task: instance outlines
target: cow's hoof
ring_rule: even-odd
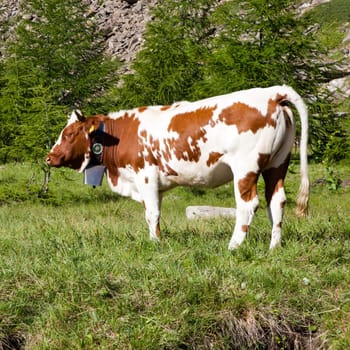
[[[231,251],[233,251],[237,249],[240,245],[240,244],[234,241],[232,242],[230,242],[228,246],[228,249]]]
[[[276,242],[278,243],[271,243],[269,247],[269,250],[272,251],[281,247],[281,242]]]

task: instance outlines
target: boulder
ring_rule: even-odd
[[[235,217],[235,212],[237,211],[233,208],[222,207],[206,206],[188,206],[186,209],[186,217],[189,219],[211,218],[224,217]]]

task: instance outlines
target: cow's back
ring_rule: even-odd
[[[254,89],[210,98],[192,103],[188,102],[178,102],[168,106],[145,107],[110,115],[115,121],[121,138],[118,152],[123,162],[119,167],[130,168],[137,172],[146,167],[155,166],[159,169],[160,182],[164,188],[171,187],[175,185],[196,185],[214,187],[226,183],[232,179],[232,166],[242,167],[247,162],[250,168],[256,164],[259,153],[269,154],[273,152],[272,140],[276,139],[276,133],[285,133],[285,126],[276,124],[276,120],[279,106],[276,100],[276,89]],[[282,130],[277,130],[276,126]]]

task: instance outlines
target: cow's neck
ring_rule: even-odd
[[[116,119],[105,118],[105,146],[103,159],[103,163],[107,168],[113,184],[116,185],[118,179],[119,173],[118,169],[126,168],[133,169],[133,171],[137,173],[144,165],[144,158],[139,156],[142,154],[142,146],[139,139],[139,132],[140,120],[131,111],[127,111]]]
[[[113,185],[117,186],[119,174],[118,169],[120,165],[118,151],[118,146],[120,139],[120,129],[118,128],[118,124],[117,120],[111,119],[107,117],[104,121],[105,126],[105,130],[104,149],[102,163],[107,169],[109,177]]]

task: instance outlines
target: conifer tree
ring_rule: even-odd
[[[321,86],[338,69],[327,60],[327,49],[316,39],[317,27],[308,17],[299,15],[294,0],[248,0],[244,2],[228,1],[218,8],[212,17],[214,25],[221,28],[220,34],[211,42],[212,48],[205,61],[204,67],[205,71],[203,80],[199,82],[196,88],[200,96],[222,93],[253,87],[287,84],[295,88],[308,101],[310,118],[310,138],[314,156],[320,160],[325,157],[336,159],[343,157],[346,152],[331,153],[331,149],[341,149],[337,144],[341,139],[342,131],[337,116],[334,111],[334,104],[326,97],[330,94]]]
[[[17,30],[17,39],[11,49],[16,51],[17,55],[21,59],[31,62],[33,66],[42,71],[48,84],[51,88],[51,92],[57,103],[70,107],[83,105],[92,95],[110,86],[116,79],[115,71],[116,63],[103,54],[104,46],[102,34],[98,30],[96,22],[92,18],[88,18],[89,9],[88,3],[77,0],[23,0],[23,12],[29,15],[21,21]]]
[[[5,63],[5,69],[1,79],[4,87],[1,91],[0,100],[1,145],[0,152],[0,161],[5,162],[10,160],[21,161],[28,159],[36,160],[43,156],[51,145],[53,137],[58,133],[55,128],[62,119],[63,107],[52,103],[52,96],[41,71],[36,67],[32,66],[30,62],[16,59],[15,55]]]
[[[134,74],[125,77],[123,87],[119,91],[119,102],[127,107],[145,104],[164,104],[183,99],[193,100],[253,87],[287,84],[295,88],[308,101],[310,114],[310,137],[314,154],[319,160],[324,157],[333,158],[342,157],[347,151],[331,154],[332,149],[340,150],[339,143],[343,134],[338,120],[333,111],[334,106],[328,99],[322,85],[332,73],[334,67],[326,61],[327,51],[316,38],[317,28],[310,18],[299,15],[294,0],[280,0],[214,1],[206,0],[185,1],[169,0],[158,5],[154,13],[154,21],[147,28],[145,45],[133,64]]]
[[[7,43],[3,74],[0,78],[0,116],[2,141],[0,155],[0,161],[9,160],[38,159],[47,152],[58,132],[65,122],[63,113],[75,107],[93,109],[92,97],[97,101],[97,95],[103,94],[116,80],[116,70],[118,62],[104,56],[103,51],[104,47],[101,35],[98,31],[93,19],[87,18],[88,10],[87,4],[77,0],[23,0],[22,5],[23,17],[18,20],[14,40]]]
[[[192,94],[191,88],[195,81],[201,80],[201,64],[204,53],[208,48],[208,43],[211,33],[210,15],[215,4],[219,2],[218,0],[203,0],[185,1],[169,0],[167,1],[159,2],[152,12],[154,20],[148,24],[145,36],[145,43],[143,49],[139,52],[135,61],[132,66],[134,73],[123,77],[124,82],[123,87],[119,91],[119,103],[125,107],[149,104],[166,104],[179,100],[191,98]]]

